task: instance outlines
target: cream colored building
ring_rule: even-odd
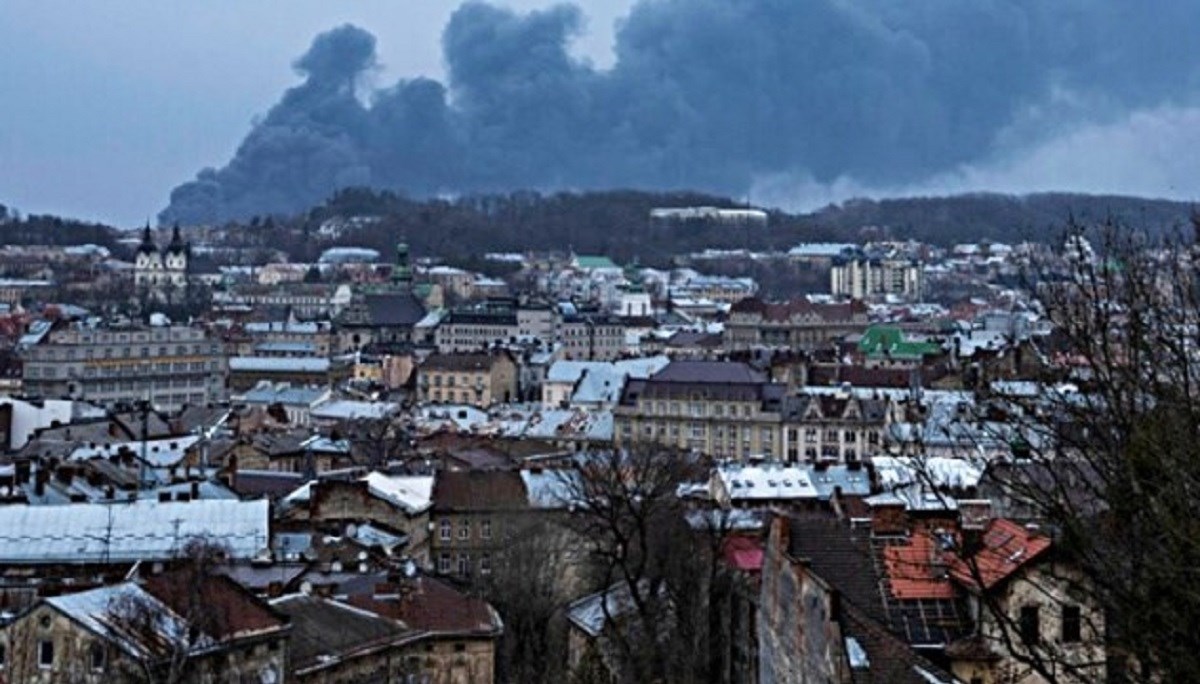
[[[517,365],[508,353],[502,351],[494,353],[434,353],[417,369],[420,400],[427,403],[446,403],[465,404],[487,409],[495,404],[513,402],[517,396]]]

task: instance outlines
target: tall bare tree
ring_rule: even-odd
[[[1039,584],[1049,601],[1084,601],[1096,607],[1094,628],[1106,644],[1110,680],[1146,682],[1192,681],[1200,670],[1198,639],[1184,627],[1200,620],[1200,451],[1200,256],[1194,233],[1153,238],[1109,222],[1089,233],[1097,248],[1090,250],[1080,226],[1073,226],[1060,261],[1052,266],[1037,264],[1031,285],[1055,329],[1043,351],[1047,362],[1040,397],[1021,403],[996,400],[980,404],[982,409],[1003,415],[1014,458],[991,468],[1008,514],[1040,522],[1052,536],[1056,552],[1069,569]],[[1048,682],[1095,681],[1096,660],[1074,658],[1053,638],[1032,642],[1022,634],[1021,621],[990,604],[1008,651]]]

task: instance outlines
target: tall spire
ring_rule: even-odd
[[[171,241],[169,243],[167,251],[172,253],[185,251],[186,247],[182,239],[179,225],[176,223],[173,228]]]
[[[142,240],[137,251],[142,252],[151,252],[158,251],[154,241],[149,222],[147,221],[143,230]]]

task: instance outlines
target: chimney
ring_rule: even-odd
[[[198,500],[200,497],[200,485],[199,481],[191,481],[190,492],[192,500]]]
[[[959,499],[958,504],[961,529],[965,531],[971,530],[982,531],[986,528],[992,517],[992,505],[989,499]]]
[[[908,532],[908,522],[906,512],[906,504],[898,499],[893,501],[871,503],[871,530],[873,535],[900,535]]]
[[[34,490],[35,496],[41,497],[45,495],[45,490],[49,477],[49,472],[44,469],[39,468],[35,474],[35,486]]]
[[[19,461],[14,464],[16,481],[17,485],[29,483],[31,472],[31,463],[27,460]]]

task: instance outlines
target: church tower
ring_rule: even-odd
[[[404,242],[399,242],[396,247],[396,261],[392,271],[391,279],[394,291],[402,291],[411,292],[413,281],[412,269],[411,269],[408,245]]]

